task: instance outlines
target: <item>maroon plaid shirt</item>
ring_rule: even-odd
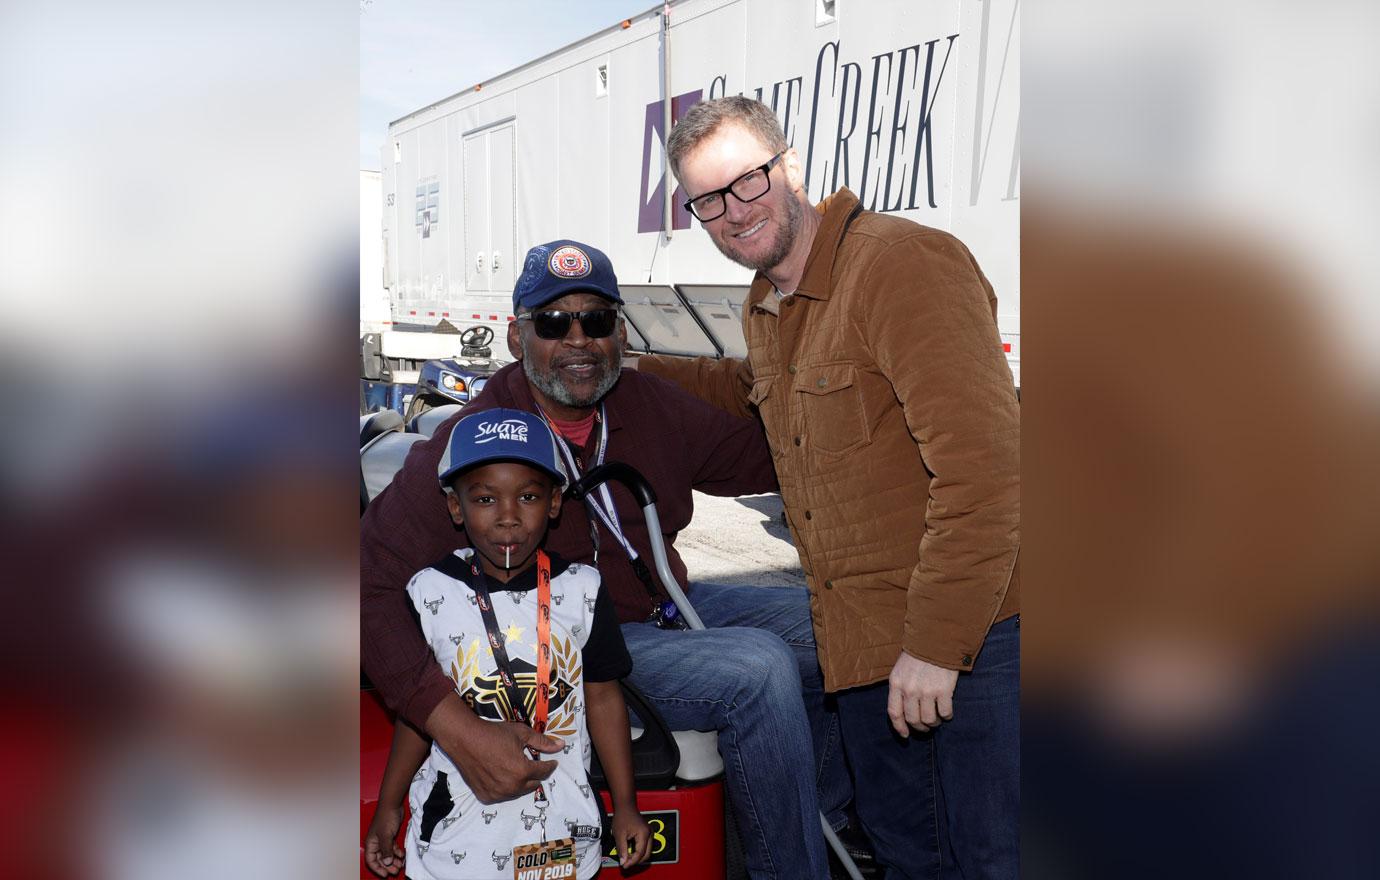
[[[372,502],[361,522],[361,652],[364,669],[387,703],[419,728],[454,684],[439,667],[411,617],[405,586],[417,572],[466,544],[463,532],[452,524],[437,477],[437,466],[457,416],[442,424],[431,439],[415,444],[391,485]],[[624,461],[639,470],[653,487],[671,568],[684,587],[687,569],[673,546],[674,536],[689,524],[693,512],[692,489],[724,497],[777,490],[771,456],[759,422],[734,416],[696,399],[667,381],[629,369],[605,398],[609,435],[605,461]],[[600,572],[622,622],[646,620],[652,603],[619,544],[600,524]],[[588,510],[583,503],[566,501],[543,546],[574,562],[593,563]],[[521,365],[513,364],[499,370],[465,412],[501,407],[537,411]],[[642,513],[631,495],[618,486],[610,486],[624,534],[652,568],[649,537]],[[583,469],[591,465],[601,431],[597,423],[579,457]]]

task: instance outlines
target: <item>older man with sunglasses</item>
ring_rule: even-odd
[[[688,592],[707,630],[682,629],[666,596],[648,575],[649,535],[636,501],[622,491],[592,493],[585,504],[567,504],[547,540],[547,549],[569,560],[598,565],[616,607],[634,667],[630,680],[655,704],[674,729],[718,730],[727,788],[740,821],[749,873],[755,878],[828,878],[828,868],[818,814],[820,806],[837,826],[851,791],[837,746],[836,717],[826,709],[805,590],[689,583]],[[687,570],[671,543],[692,517],[692,489],[727,497],[776,489],[766,441],[756,421],[730,415],[653,376],[619,369],[627,337],[619,309],[622,302],[613,267],[602,251],[565,239],[530,249],[512,297],[516,319],[509,327],[508,348],[519,362],[500,369],[465,411],[503,406],[538,413],[562,436],[565,465],[575,476],[605,461],[625,461],[641,471],[654,488],[671,567],[684,586]],[[455,693],[410,620],[404,589],[411,574],[460,547],[464,536],[452,525],[434,475],[454,418],[416,446],[390,487],[372,503],[362,522],[362,655],[365,669],[391,707],[442,744],[476,792],[496,800],[532,790],[552,765],[527,758],[524,746],[550,753],[561,745],[521,725],[480,722]]]

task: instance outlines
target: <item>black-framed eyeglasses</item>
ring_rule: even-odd
[[[517,316],[516,320],[530,320],[538,338],[550,340],[564,339],[569,332],[573,322],[578,320],[585,336],[593,339],[609,337],[617,326],[618,310],[614,308],[600,308],[578,312],[555,310],[544,310],[527,313]]]
[[[702,223],[714,220],[723,215],[727,209],[726,196],[730,193],[742,203],[752,202],[770,191],[770,171],[784,156],[784,150],[775,155],[767,162],[748,171],[734,180],[727,186],[700,195],[685,202],[684,206]]]

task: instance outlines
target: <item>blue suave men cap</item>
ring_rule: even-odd
[[[514,461],[526,464],[550,474],[559,486],[564,486],[568,481],[558,453],[555,436],[544,420],[535,414],[515,409],[497,408],[463,416],[455,425],[438,466],[438,475],[442,488],[450,494],[454,478],[465,470],[494,461]]]
[[[601,250],[570,240],[557,240],[531,248],[527,253],[522,272],[515,285],[513,295],[514,312],[541,307],[567,294],[577,292],[591,292],[620,305],[623,303],[611,261]]]

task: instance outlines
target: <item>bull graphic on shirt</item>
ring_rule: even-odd
[[[496,670],[487,674],[476,676],[460,696],[478,716],[493,720],[513,720],[518,716],[513,710],[509,694]],[[532,718],[535,713],[536,695],[536,668],[525,659],[513,658],[511,662],[518,693],[524,703],[523,707],[528,718]],[[561,708],[574,690],[574,686],[560,675],[554,663],[548,681],[548,712],[553,715]]]
[[[517,717],[513,710],[509,691],[503,684],[492,656],[485,652],[481,641],[476,640],[466,647],[458,647],[455,660],[451,667],[451,675],[463,700],[478,716],[491,720],[513,720]],[[578,643],[574,638],[563,638],[560,633],[552,632],[550,672],[548,680],[548,733],[557,736],[573,736],[577,730],[579,718],[573,696],[577,691],[582,678],[583,664]],[[527,642],[515,642],[509,645],[511,666],[517,694],[529,719],[535,715],[537,689],[535,662],[526,657],[513,655],[531,647]]]

